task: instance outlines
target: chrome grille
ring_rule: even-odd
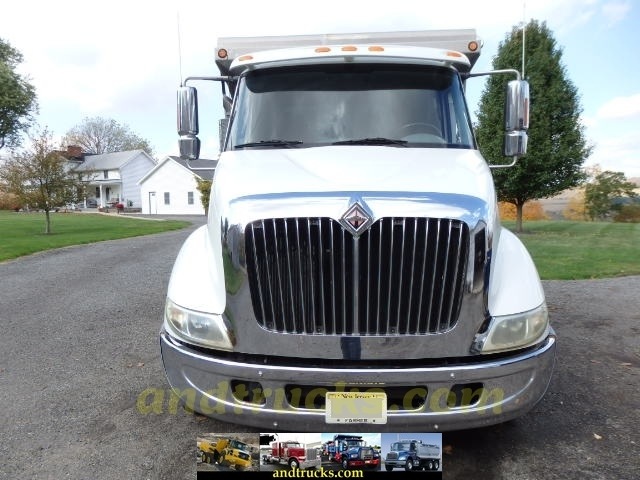
[[[292,218],[259,220],[248,224],[245,233],[245,247],[252,302],[256,318],[263,328],[281,333],[359,335],[432,334],[447,331],[455,325],[460,310],[469,243],[468,226],[460,220],[420,218],[389,217],[377,220],[363,235],[355,237],[334,220],[327,218]]]

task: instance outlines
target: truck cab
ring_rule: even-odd
[[[334,438],[335,452],[331,460],[341,464],[343,469],[356,468],[369,468],[374,469],[379,467],[380,463],[380,457],[378,453],[372,446],[368,446],[361,436],[345,435],[336,435]]]
[[[270,429],[323,431],[337,424],[345,431],[437,431],[478,427],[514,419],[531,409],[547,390],[555,359],[555,334],[549,323],[544,293],[534,263],[519,239],[501,226],[491,172],[476,143],[464,93],[482,45],[474,30],[440,31],[220,39],[216,54],[220,77],[189,77],[177,92],[181,157],[194,160],[199,154],[197,89],[186,82],[213,81],[221,85],[225,117],[220,121],[221,149],[212,185],[207,225],[196,230],[186,241],[176,259],[168,287],[160,345],[166,374],[177,396],[192,410],[230,422]],[[504,154],[514,161],[527,150],[528,86],[515,71],[499,71],[517,77],[508,83],[505,101]]]
[[[407,471],[412,471],[415,466],[419,464],[418,455],[418,449],[422,443],[420,440],[402,440],[391,444],[390,450],[387,454],[384,463],[386,471],[391,471],[395,468],[403,468]]]

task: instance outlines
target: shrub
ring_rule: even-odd
[[[620,208],[613,218],[613,222],[628,223],[640,223],[640,204],[632,204],[628,205],[625,205]]]
[[[529,201],[524,204],[523,211],[523,220],[540,220],[549,219],[545,213],[541,203],[537,201]],[[499,202],[499,212],[501,220],[516,220],[516,215],[517,213],[515,204],[504,202]]]
[[[15,195],[3,192],[0,192],[0,210],[11,210],[18,211],[21,207],[20,203]]]

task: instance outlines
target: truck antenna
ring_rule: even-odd
[[[526,11],[526,2],[523,1],[523,8],[522,31],[522,66],[521,71],[523,80],[525,77],[525,38],[526,26],[527,26],[525,18],[526,16],[525,9]]]
[[[181,39],[180,24],[180,20],[179,11],[177,11],[177,26],[178,48],[178,56],[179,68],[180,84],[181,86],[183,81],[182,70],[181,47]]]

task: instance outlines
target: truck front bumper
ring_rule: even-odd
[[[554,366],[556,338],[554,332],[534,348],[507,356],[488,358],[477,357],[476,362],[434,367],[393,368],[392,359],[389,368],[346,369],[268,365],[230,360],[194,349],[176,341],[163,330],[160,335],[161,352],[167,377],[175,393],[189,409],[227,422],[260,428],[296,431],[320,432],[332,430],[367,432],[396,431],[424,432],[468,429],[504,422],[520,416],[532,408],[542,397],[547,389]],[[294,406],[285,392],[289,384],[300,383],[326,388],[337,384],[348,385],[374,385],[383,389],[411,385],[425,385],[428,389],[425,401],[417,408],[388,410],[386,424],[326,424],[324,408],[315,407],[304,400]],[[469,404],[459,406],[451,396],[465,385],[482,385],[482,393]],[[262,390],[262,402],[250,402],[238,393],[238,385],[247,385],[250,392],[258,384]]]

